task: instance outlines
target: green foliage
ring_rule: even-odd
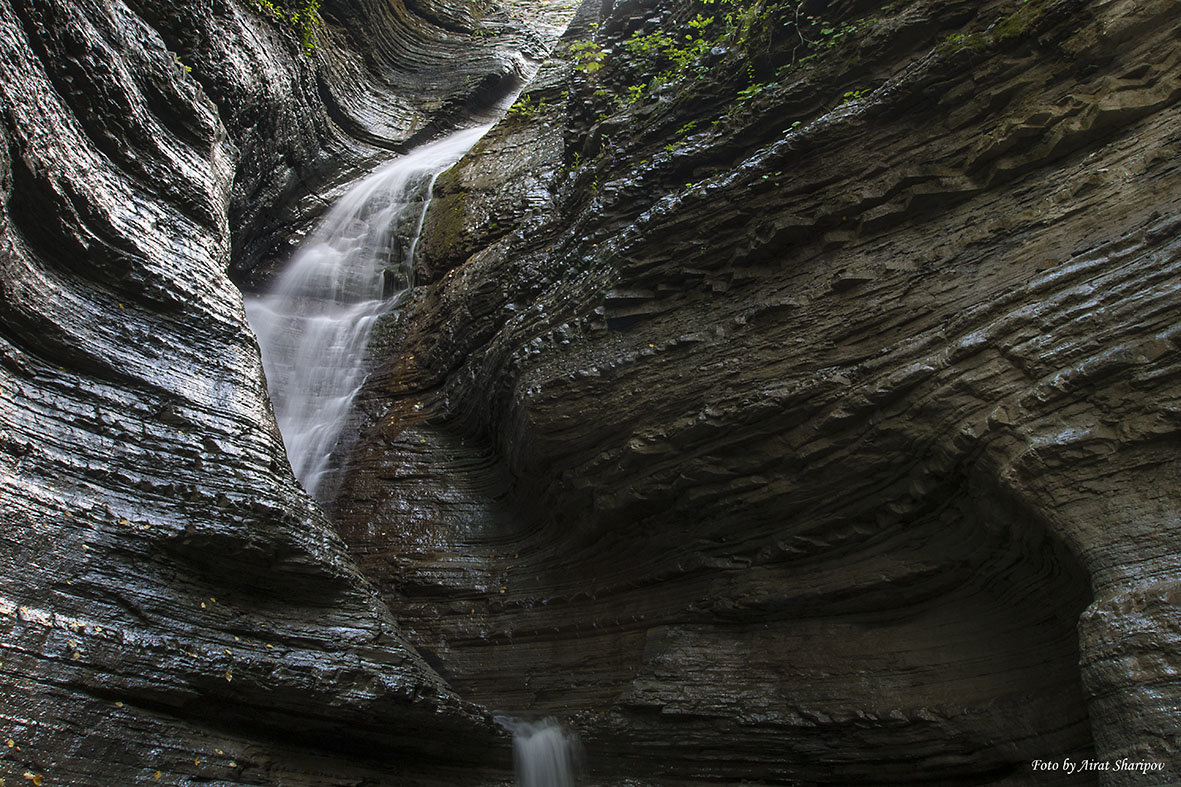
[[[527,119],[544,112],[546,106],[545,99],[542,98],[534,102],[531,96],[523,95],[512,104],[505,115],[510,118]]]
[[[675,133],[677,140],[664,146],[664,149],[669,152],[673,152],[686,144],[687,140],[685,138],[697,125],[697,121],[689,121],[679,128]]]
[[[774,36],[785,34],[799,40],[789,51],[790,61],[778,67],[777,76],[782,78],[792,67],[813,59],[853,38],[854,34],[875,24],[877,18],[867,18],[852,22],[830,21],[820,16],[804,14],[804,0],[695,0],[711,12],[698,13],[686,21],[683,34],[660,31],[645,33],[637,32],[624,42],[624,50],[629,56],[629,66],[634,73],[652,77],[648,81],[628,86],[626,99],[620,105],[636,103],[640,97],[636,91],[652,92],[658,85],[691,77],[702,78],[708,75],[704,57],[717,46],[733,53],[729,60],[744,63],[750,84],[738,93],[739,102],[748,101],[777,83],[756,83],[755,59],[768,53]]]
[[[866,29],[877,23],[877,19],[872,17],[854,22],[828,22],[820,17],[808,15],[800,15],[796,22],[796,31],[800,43],[793,49],[791,61],[779,68],[778,73],[781,77],[797,65],[802,65],[818,58],[828,51],[834,49],[853,37],[858,31]]]
[[[648,86],[647,86],[646,82],[638,85],[632,85],[627,87],[628,92],[625,101],[630,104],[639,101],[643,96]]]
[[[249,0],[254,10],[291,29],[299,39],[304,52],[310,57],[315,51],[317,46],[317,34],[322,25],[319,14],[320,0]]]
[[[641,61],[640,65],[646,70],[664,75],[667,79],[676,78],[689,68],[709,47],[709,42],[704,38],[686,34],[684,43],[677,41],[662,30],[646,35],[636,34],[624,42],[625,49],[634,57]]]
[[[775,83],[768,84],[766,83],[755,83],[737,92],[737,100],[740,102],[745,102],[757,96],[769,87],[773,87]]]
[[[605,57],[605,53],[597,43],[591,40],[577,40],[570,43],[569,52],[573,60],[575,69],[591,75],[602,68]]]
[[[735,90],[726,110],[711,123],[717,127],[781,86],[789,70],[853,42],[879,21],[872,16],[851,20],[835,18],[828,4],[811,4],[822,10],[807,13],[804,0],[687,0],[677,28],[654,29],[646,22],[614,47],[607,63],[607,54],[594,40],[576,41],[568,46],[575,69],[593,75],[590,104],[599,119],[655,97],[659,88],[670,86],[676,89],[669,98],[688,90],[696,80],[715,79]],[[664,149],[671,152],[683,147],[694,124],[689,122],[667,140]],[[859,100],[868,90],[850,90],[841,97],[841,103]]]

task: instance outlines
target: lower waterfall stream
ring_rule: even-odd
[[[581,752],[577,738],[569,734],[551,717],[535,722],[523,721],[499,714],[494,718],[500,726],[513,734],[513,761],[519,787],[573,787]]]
[[[490,124],[457,131],[420,147],[384,165],[356,184],[332,207],[265,294],[245,299],[247,316],[259,342],[273,408],[293,472],[311,496],[323,499],[325,478],[355,398],[365,379],[367,348],[372,328],[380,316],[399,305],[413,283],[413,254],[436,177],[456,161],[490,128]],[[400,246],[399,235],[409,229],[405,242]]]

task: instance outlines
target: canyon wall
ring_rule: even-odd
[[[1179,778],[1178,379],[1180,14],[1176,2],[867,2],[724,4],[636,0],[585,5],[553,59],[502,123],[437,185],[420,250],[418,292],[407,312],[388,321],[364,407],[369,421],[333,513],[343,537],[423,654],[461,695],[489,707],[560,715],[581,732],[594,774],[675,783],[1158,783]],[[1062,761],[1107,763],[1108,772],[1067,773]],[[1034,759],[1059,763],[1057,771],[1034,771]]]
[[[325,2],[316,49],[308,52],[289,26],[247,3],[219,0],[177,4],[127,0],[3,0],[0,9],[0,556],[0,783],[70,784],[191,783],[456,783],[473,777],[472,761],[509,767],[507,745],[486,712],[455,695],[408,642],[319,509],[294,482],[272,417],[254,339],[246,327],[240,293],[226,274],[262,269],[307,226],[334,188],[419,139],[486,109],[525,77],[560,28],[500,6]]]
[[[409,307],[380,324],[350,456],[342,458],[326,513],[300,490],[286,464],[238,289],[261,286],[343,187],[379,162],[487,110],[543,58],[574,8],[558,3],[325,0],[314,52],[288,26],[240,0],[0,0],[0,724],[0,777],[8,783],[487,784],[508,781],[509,749],[492,713],[558,716],[581,734],[591,783],[1157,784],[1179,779],[1179,373],[1181,9],[1170,0],[962,0],[756,2],[588,1],[508,116],[435,186]],[[1032,761],[1140,763],[1160,770],[1035,771]]]

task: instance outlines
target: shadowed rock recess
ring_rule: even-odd
[[[510,749],[491,712],[560,717],[581,735],[591,784],[1152,784],[1181,780],[1181,490],[1177,433],[1181,426],[1181,9],[1174,0],[795,1],[595,0],[581,5],[451,0],[324,0],[316,50],[245,0],[0,0],[0,738],[4,784],[489,784],[509,781]],[[573,22],[507,117],[435,186],[408,308],[380,324],[350,454],[340,461],[327,515],[300,490],[284,459],[238,289],[264,283],[335,194],[374,164],[486,111],[543,60],[573,12]],[[1107,772],[1067,773],[1062,762],[1107,764]]]

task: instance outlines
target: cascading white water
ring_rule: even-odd
[[[318,497],[334,450],[366,374],[365,361],[370,332],[379,316],[400,303],[400,297],[413,283],[413,254],[435,177],[462,156],[491,126],[486,125],[457,132],[418,148],[376,170],[353,187],[328,213],[264,296],[246,299],[247,317],[259,341],[273,407],[293,471],[307,492]],[[409,242],[399,249],[399,222],[410,222]],[[397,285],[397,292],[389,292],[391,280]]]
[[[515,774],[520,787],[574,787],[575,777],[580,750],[577,739],[566,733],[554,719],[548,718],[538,722],[527,722],[498,714],[495,719],[498,724],[513,733],[513,757]]]

